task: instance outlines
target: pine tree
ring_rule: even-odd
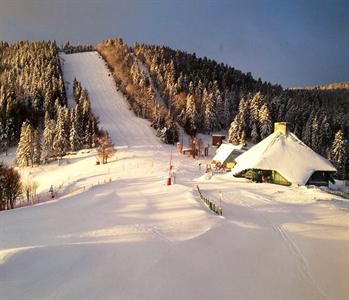
[[[84,136],[83,117],[83,112],[81,103],[79,104],[77,104],[74,109],[74,119],[75,117],[77,135],[79,140],[77,143],[82,147],[84,144],[85,138],[84,140]]]
[[[64,111],[63,109],[59,109],[57,122],[56,127],[56,133],[53,145],[54,150],[57,156],[62,157],[66,152],[69,146],[69,142],[67,134],[65,131],[64,116]]]
[[[213,95],[212,93],[208,93],[206,89],[205,88],[203,95],[203,105],[204,129],[205,131],[210,132],[216,128],[216,121],[214,107],[214,100]]]
[[[330,150],[329,157],[329,158],[337,168],[337,178],[340,179],[345,179],[346,172],[345,167],[346,167],[347,159],[348,159],[345,147],[344,136],[342,130],[339,130],[336,134]]]
[[[320,130],[319,126],[318,117],[315,115],[312,121],[311,128],[311,147],[314,151],[319,153],[320,152],[319,141],[319,134]]]
[[[20,166],[29,166],[29,165],[33,166],[34,161],[33,156],[34,158],[34,132],[32,127],[29,122],[24,122],[22,125],[21,129],[20,140],[18,146],[16,155],[17,163]]]
[[[33,137],[33,162],[38,165],[40,164],[41,160],[42,147],[41,144],[41,138],[39,130],[34,130]]]
[[[43,150],[42,148],[43,155],[45,160],[53,156],[55,156],[54,148],[53,143],[54,145],[55,133],[55,124],[54,120],[51,120],[47,111],[45,114],[44,130],[43,137],[44,141],[43,142]]]
[[[216,109],[215,110],[217,119],[216,124],[217,129],[221,129],[225,128],[226,116],[225,112],[226,106],[225,108],[225,103],[221,95],[220,91],[217,86],[214,92],[214,96],[216,105]]]
[[[303,127],[302,137],[302,141],[306,144],[311,147],[312,137],[312,123],[315,115],[314,111],[312,111],[308,119],[304,128]]]
[[[81,145],[79,136],[78,135],[78,131],[77,126],[78,126],[76,117],[75,110],[72,111],[71,124],[70,134],[69,136],[70,148],[72,151],[76,151],[80,150],[82,145]]]
[[[190,94],[187,96],[186,113],[186,122],[185,127],[187,132],[191,135],[195,136],[197,129],[196,123],[197,121],[197,113],[195,101],[194,96]]]
[[[260,137],[259,130],[257,123],[254,123],[252,129],[251,134],[251,138],[253,143],[258,143],[260,141]]]
[[[236,144],[234,145],[239,145],[240,140],[240,136],[238,120],[238,116],[236,116],[231,124],[229,131],[229,143]]]
[[[253,128],[253,124],[257,124],[255,125],[258,126],[259,115],[260,107],[261,109],[263,99],[262,96],[261,92],[257,92],[251,100],[250,103],[250,125],[251,129]]]
[[[262,139],[264,139],[272,133],[273,127],[271,118],[268,106],[265,102],[265,104],[263,104],[259,112],[260,133],[261,140]]]
[[[318,144],[319,142],[320,153],[325,156],[329,155],[328,154],[330,143],[331,145],[331,140],[333,135],[332,131],[331,126],[326,115],[324,115],[321,121],[321,122],[318,139],[319,140]]]

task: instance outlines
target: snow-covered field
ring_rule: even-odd
[[[55,164],[20,171],[27,176],[40,182],[39,192],[46,195],[50,184],[62,184],[62,190],[79,190],[74,194],[64,194],[60,199],[42,204],[0,213],[0,299],[339,299],[349,299],[349,206],[347,202],[316,189],[289,187],[267,184],[257,184],[225,175],[216,175],[210,180],[205,180],[196,160],[177,154],[175,147],[163,145],[156,138],[148,122],[135,117],[121,95],[117,93],[107,69],[97,53],[63,55],[65,80],[72,82],[74,76],[88,89],[92,103],[92,108],[119,148],[115,158],[108,165],[96,166],[93,152],[83,153],[65,158],[59,168]],[[197,197],[196,183],[205,195],[218,204],[222,195],[223,218],[212,214]],[[171,150],[176,177],[176,185],[165,186]]]

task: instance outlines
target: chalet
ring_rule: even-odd
[[[329,182],[334,182],[332,177],[336,170],[330,161],[315,152],[307,146],[292,133],[288,129],[287,123],[284,122],[280,123],[275,123],[274,129],[274,133],[269,136],[236,158],[236,164],[232,170],[232,175],[237,176],[246,177],[258,182],[268,182],[286,185],[296,184],[301,185],[307,185],[328,186]]]

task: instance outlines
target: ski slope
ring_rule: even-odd
[[[72,86],[74,78],[81,82],[83,87],[88,90],[89,96],[92,101],[92,109],[95,115],[103,120],[102,125],[103,129],[107,130],[112,138],[115,146],[156,146],[161,145],[155,135],[155,131],[151,128],[149,122],[143,119],[136,117],[129,107],[125,99],[121,93],[117,91],[113,78],[108,70],[104,61],[97,52],[87,52],[68,55],[61,54],[61,59],[66,87],[68,96],[72,99]]]
[[[349,293],[349,204],[337,197],[315,189],[251,183],[245,180],[217,174],[208,180],[198,165],[208,160],[196,160],[177,154],[174,147],[161,145],[154,136],[148,122],[136,118],[127,108],[125,100],[115,90],[103,62],[95,52],[63,56],[65,80],[76,78],[89,88],[92,107],[104,128],[108,129],[117,145],[121,145],[116,156],[107,165],[95,166],[94,152],[82,153],[64,158],[61,166],[53,165],[21,169],[22,174],[40,182],[40,193],[46,193],[52,181],[60,183],[65,187],[80,188],[77,194],[65,194],[58,200],[10,211],[0,212],[0,299],[226,299],[262,300],[266,299],[347,300]],[[217,203],[222,200],[223,218],[213,214],[200,202],[195,188],[197,183],[208,198]],[[177,184],[165,186],[171,150]]]

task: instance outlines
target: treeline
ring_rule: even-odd
[[[17,150],[17,165],[22,166],[34,166],[53,158],[60,158],[70,151],[77,151],[83,148],[91,148],[97,146],[97,138],[98,130],[97,121],[91,111],[91,105],[88,96],[87,90],[82,88],[81,84],[75,79],[73,85],[74,99],[76,104],[72,109],[65,106],[61,106],[57,101],[56,106],[55,113],[52,118],[47,111],[45,116],[43,129],[37,128],[35,129],[31,123],[26,121],[22,125],[20,138]]]
[[[175,122],[168,112],[167,108],[162,106],[156,101],[154,89],[148,77],[140,65],[137,58],[130,47],[125,44],[122,39],[104,41],[95,48],[106,61],[110,69],[113,73],[118,88],[125,96],[128,101],[130,106],[137,116],[150,120],[153,127],[157,130],[157,134],[164,143],[172,144],[178,141],[178,129]]]
[[[65,53],[68,54],[84,52],[87,52],[94,51],[94,47],[90,44],[83,44],[71,45],[69,41],[65,43],[64,44],[61,50]]]
[[[56,112],[55,103],[62,105],[66,105],[66,97],[58,53],[58,48],[54,42],[29,42],[23,41],[18,43],[10,44],[4,42],[0,42],[0,147],[0,151],[7,151],[8,147],[16,145],[19,139],[21,129],[23,122],[28,121],[35,127],[42,127],[45,112],[48,112],[52,117]]]
[[[134,48],[137,56],[148,68],[155,86],[166,103],[172,117],[179,122],[190,135],[194,135],[198,132],[206,133],[229,128],[229,140],[233,143],[244,143],[248,140],[256,143],[263,139],[273,132],[273,123],[279,121],[289,122],[291,131],[295,133],[303,142],[322,155],[330,158],[337,167],[339,177],[344,178],[349,172],[347,144],[349,121],[349,112],[348,108],[349,94],[346,88],[347,84],[330,85],[325,88],[284,90],[280,85],[274,85],[254,79],[249,72],[245,74],[231,67],[206,58],[199,58],[193,54],[153,45],[136,44]],[[334,156],[333,152],[342,153]]]
[[[313,86],[306,86],[299,89],[315,90],[349,90],[349,82],[339,82],[337,83],[333,83],[325,85]],[[296,88],[298,89],[300,88]]]

